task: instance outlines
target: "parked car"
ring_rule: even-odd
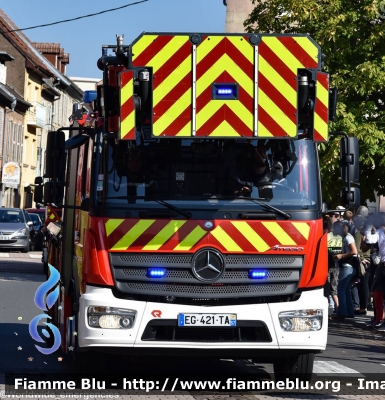
[[[36,213],[28,212],[28,214],[33,223],[33,233],[31,236],[31,250],[42,250],[43,246],[44,238],[44,233],[43,231],[44,223],[42,223],[40,216]]]
[[[33,213],[38,214],[41,221],[42,226],[44,226],[45,221],[46,217],[46,208],[28,208],[25,210],[29,213]]]
[[[33,222],[29,218],[26,212],[18,208],[0,208],[0,249],[16,250],[20,250],[23,252],[28,252],[30,248],[30,230],[33,226]]]

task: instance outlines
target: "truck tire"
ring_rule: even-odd
[[[273,363],[275,380],[278,381],[287,379],[294,380],[297,378],[301,381],[307,382],[311,380],[312,377],[315,354],[313,353],[306,353],[295,356],[291,356],[278,359]]]

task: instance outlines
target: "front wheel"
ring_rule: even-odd
[[[28,242],[26,246],[20,251],[23,253],[28,253],[30,250],[30,243]]]
[[[312,377],[315,355],[314,353],[308,353],[295,356],[284,357],[276,360],[273,364],[274,370],[275,380],[278,381],[284,380],[286,379],[293,380],[297,378],[301,381],[310,381]]]

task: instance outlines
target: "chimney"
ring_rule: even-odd
[[[244,21],[248,18],[255,6],[253,5],[252,0],[227,0],[226,25],[226,33],[241,33],[246,31],[243,25]]]

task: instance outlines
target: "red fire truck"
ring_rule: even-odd
[[[63,219],[53,233],[57,239],[50,250],[53,265],[61,274],[60,300],[50,314],[61,331],[63,352],[119,348],[130,354],[153,354],[209,355],[221,358],[247,358],[272,362],[276,374],[288,373],[305,378],[311,375],[315,355],[326,348],[328,323],[328,306],[322,290],[327,276],[327,236],[323,233],[322,213],[326,211],[322,201],[318,144],[329,140],[328,123],[335,115],[336,91],[329,88],[329,75],[323,71],[323,57],[319,47],[308,35],[242,34],[204,34],[144,33],[128,46],[119,35],[115,45],[103,46],[98,65],[103,72],[103,83],[98,87],[86,125],[51,131],[48,138],[45,183],[36,187],[36,197],[44,195],[44,203],[61,207]],[[359,191],[352,183],[357,181],[358,156],[357,141],[342,134],[341,171],[347,186],[341,190],[343,204],[353,206],[359,203]],[[70,132],[70,139],[63,141],[65,129]]]

